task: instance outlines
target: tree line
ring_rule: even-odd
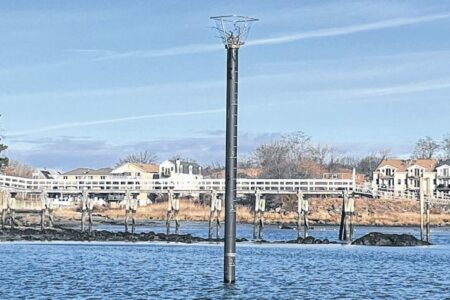
[[[429,136],[424,137],[419,139],[416,144],[412,157],[416,159],[420,158],[431,159],[440,159],[445,160],[450,159],[450,134],[446,134],[441,140],[436,140]]]

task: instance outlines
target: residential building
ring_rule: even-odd
[[[168,178],[176,180],[191,179],[199,179],[203,178],[202,174],[202,170],[201,166],[196,163],[192,162],[182,161],[178,159],[176,160],[167,160],[162,163],[159,167],[159,171],[161,178]]]
[[[439,192],[450,194],[450,159],[449,159],[438,162],[436,168],[436,190]]]
[[[437,161],[433,159],[412,159],[408,160],[392,159],[384,159],[379,165],[373,174],[373,178],[372,185],[374,189],[393,191],[398,193],[415,192],[420,192],[420,182],[422,178],[430,180],[432,190],[434,190],[436,185],[436,174],[435,169]]]
[[[108,178],[111,174],[112,169],[110,168],[93,169],[87,168],[78,168],[71,171],[61,174],[62,179],[65,180],[71,181],[86,180],[103,180]]]
[[[411,160],[407,169],[407,190],[411,192],[418,192],[420,189],[420,182],[421,178],[428,179],[431,185],[430,187],[433,192],[436,186],[436,175],[435,170],[437,163],[437,161],[433,159],[418,159],[416,160]]]
[[[131,179],[142,179],[146,180],[151,179],[158,179],[159,177],[160,167],[155,164],[146,164],[130,163],[126,163],[112,170],[111,174],[115,177],[121,177]]]

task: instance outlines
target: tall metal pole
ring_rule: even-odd
[[[236,270],[236,212],[235,208],[236,194],[237,158],[237,132],[238,110],[238,46],[227,46],[227,107],[226,111],[227,115],[226,120],[226,164],[225,175],[226,179],[225,184],[225,238],[224,261],[224,279],[225,283],[234,283],[236,278],[235,274]]]

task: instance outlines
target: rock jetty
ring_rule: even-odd
[[[423,241],[418,239],[412,235],[406,234],[386,234],[377,232],[373,232],[359,238],[352,242],[352,245],[359,245],[382,246],[393,246],[400,247],[411,246],[415,246],[430,245],[430,243]]]
[[[142,242],[161,241],[187,243],[202,242],[220,242],[224,240],[214,239],[211,240],[204,238],[192,236],[191,234],[169,234],[150,232],[145,232],[133,234],[124,232],[98,231],[93,231],[90,233],[86,231],[82,232],[79,230],[57,227],[59,228],[47,229],[43,231],[32,228],[20,228],[0,230],[0,241],[77,241],[120,242]],[[237,239],[238,242],[247,241],[244,239]]]

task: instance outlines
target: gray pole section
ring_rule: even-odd
[[[226,129],[226,145],[225,194],[225,238],[224,261],[224,279],[225,283],[235,283],[236,253],[236,212],[235,208],[236,192],[237,158],[237,129],[238,107],[238,47],[227,46],[227,106]]]

